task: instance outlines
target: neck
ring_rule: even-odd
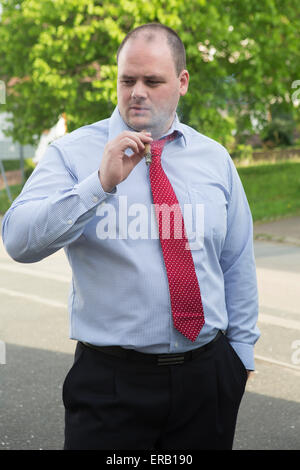
[[[171,128],[174,120],[173,117],[169,124],[166,126],[157,126],[147,129],[147,131],[151,132],[151,135],[154,140],[159,140],[162,136],[166,135]]]
[[[159,139],[167,133],[171,128],[175,118],[175,112],[174,115],[169,120],[165,126],[162,121],[158,122],[157,122],[147,128],[146,126],[142,128],[135,128],[131,127],[128,123],[126,123],[129,128],[134,131],[139,132],[143,130],[148,131],[146,132],[151,132],[151,136],[154,140],[158,140]]]

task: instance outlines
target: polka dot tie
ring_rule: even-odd
[[[195,341],[199,333],[205,322],[200,290],[196,275],[195,268],[187,237],[185,232],[184,223],[180,207],[174,191],[161,165],[161,156],[163,148],[166,142],[176,139],[176,132],[175,132],[163,139],[152,142],[151,147],[152,162],[149,170],[150,180],[156,216],[158,224],[160,241],[161,245],[168,279],[171,305],[174,327],[191,341]]]

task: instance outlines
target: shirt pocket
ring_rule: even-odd
[[[190,187],[188,191],[191,208],[189,208],[188,213],[191,214],[191,221],[187,224],[188,228],[187,231],[191,249],[200,249],[204,247],[205,243],[213,243],[215,247],[221,250],[226,236],[227,228],[227,201],[224,193],[221,187],[208,185],[202,185],[199,187]]]

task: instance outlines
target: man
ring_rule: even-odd
[[[18,262],[36,262],[64,247],[73,271],[72,288],[69,304],[71,316],[71,337],[78,341],[73,365],[64,382],[63,397],[66,412],[65,449],[232,449],[237,414],[249,371],[254,369],[253,347],[259,336],[257,328],[257,292],[252,233],[252,219],[242,186],[230,157],[222,146],[178,121],[176,110],[179,100],[188,90],[189,75],[186,69],[184,47],[176,32],[162,25],[148,24],[136,29],[125,38],[118,51],[118,106],[109,119],[81,128],[53,143],[3,220],[3,240],[9,254]],[[152,148],[152,163],[146,166],[144,156],[148,143]]]

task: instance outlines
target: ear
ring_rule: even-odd
[[[184,96],[187,93],[188,89],[189,79],[189,75],[188,71],[184,69],[180,74],[179,76],[180,86],[179,90],[180,94],[180,96]]]

